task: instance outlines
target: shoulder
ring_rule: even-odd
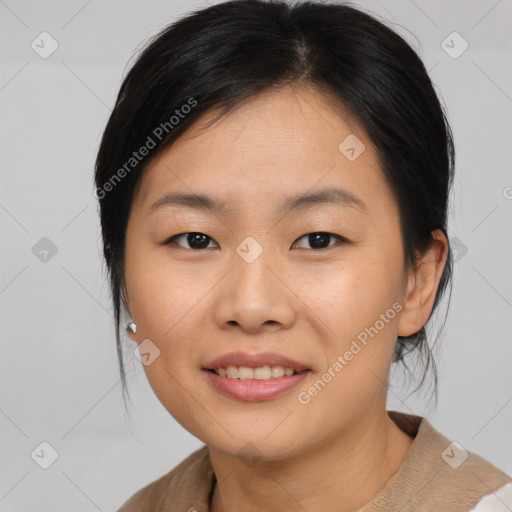
[[[390,412],[390,417],[407,433],[415,439],[396,476],[366,511],[382,510],[381,504],[389,505],[389,509],[399,508],[405,511],[426,512],[433,510],[450,510],[450,512],[497,512],[503,510],[512,510],[511,496],[512,490],[512,478],[479,455],[466,449],[460,444],[449,439],[434,428],[426,418],[397,412]],[[498,508],[505,503],[505,508]]]
[[[460,456],[462,461],[460,466],[452,467],[448,464],[439,475],[446,481],[441,485],[450,492],[454,498],[461,497],[468,500],[466,510],[477,512],[491,512],[508,511],[512,509],[512,481],[511,477],[480,456],[472,452],[461,451]],[[456,452],[462,448],[454,447],[455,443],[451,443],[444,452],[444,457],[450,457],[455,450],[455,458],[458,456]]]
[[[451,441],[433,428],[425,419],[422,423],[423,439],[427,441],[421,448],[428,448],[428,455],[426,451],[418,450],[416,463],[420,466],[421,460],[430,461],[424,467],[423,482],[425,486],[421,494],[427,503],[431,502],[444,507],[445,510],[462,511],[491,512],[510,509],[496,508],[501,498],[510,500],[506,505],[511,505],[512,478],[504,472],[479,455],[465,449],[459,443]],[[491,503],[494,508],[487,508],[487,503]],[[495,496],[499,492],[499,499]]]
[[[493,493],[484,496],[470,512],[506,512],[512,510],[512,483],[509,482]]]
[[[187,510],[191,508],[191,498],[197,499],[196,487],[200,486],[204,492],[206,480],[212,476],[208,449],[206,444],[186,458],[170,471],[158,479],[151,482],[131,496],[118,510],[118,512],[156,512],[162,510],[169,510],[169,498],[173,499],[172,505],[180,506],[184,503],[189,503]]]

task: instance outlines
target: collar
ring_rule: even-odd
[[[398,510],[409,511],[449,510],[453,512],[470,510],[484,496],[496,490],[507,482],[512,481],[510,477],[479,456],[460,448],[434,429],[426,419],[415,415],[394,411],[387,411],[388,416],[407,434],[414,439],[413,443],[397,472],[380,492],[357,512],[382,512]],[[171,471],[141,491],[140,499],[131,502],[139,509],[149,505],[151,510],[162,512],[194,511],[199,512],[209,512],[211,499],[216,481],[207,444],[194,452]],[[132,512],[135,508],[123,508],[118,512]],[[454,463],[463,459],[462,463],[456,467]]]

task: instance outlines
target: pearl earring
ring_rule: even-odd
[[[126,330],[131,330],[135,335],[136,331],[136,324],[133,322],[129,322],[127,326]]]

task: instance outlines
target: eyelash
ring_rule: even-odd
[[[174,244],[178,246],[183,249],[189,249],[193,251],[200,251],[208,248],[208,247],[201,249],[196,249],[184,247],[178,244],[174,241],[180,237],[185,236],[191,234],[203,235],[210,240],[213,241],[211,237],[200,232],[187,232],[172,236],[163,243],[163,245],[170,245]],[[305,237],[316,234],[327,235],[334,238],[338,239],[339,243],[345,244],[350,242],[346,239],[338,235],[332,233],[320,231],[318,232],[313,232],[305,234],[298,238],[294,243],[295,244],[300,240]],[[322,248],[318,249],[310,249],[316,252],[324,251],[336,245],[337,244],[332,244]]]

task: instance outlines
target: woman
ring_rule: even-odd
[[[174,418],[205,445],[164,476],[138,491],[119,509],[123,511],[335,510],[339,512],[385,510],[495,510],[512,497],[511,478],[482,458],[445,438],[422,417],[385,410],[390,365],[415,351],[430,358],[425,326],[451,280],[452,261],[447,233],[447,205],[453,177],[454,153],[450,128],[421,60],[401,37],[370,16],[350,6],[304,2],[291,5],[279,1],[241,0],[222,3],[190,14],[159,33],[142,52],[124,80],[97,154],[96,177],[105,255],[111,281],[121,373],[125,385],[119,324],[123,311],[130,315],[127,334],[137,344],[148,380],[159,400]]]

